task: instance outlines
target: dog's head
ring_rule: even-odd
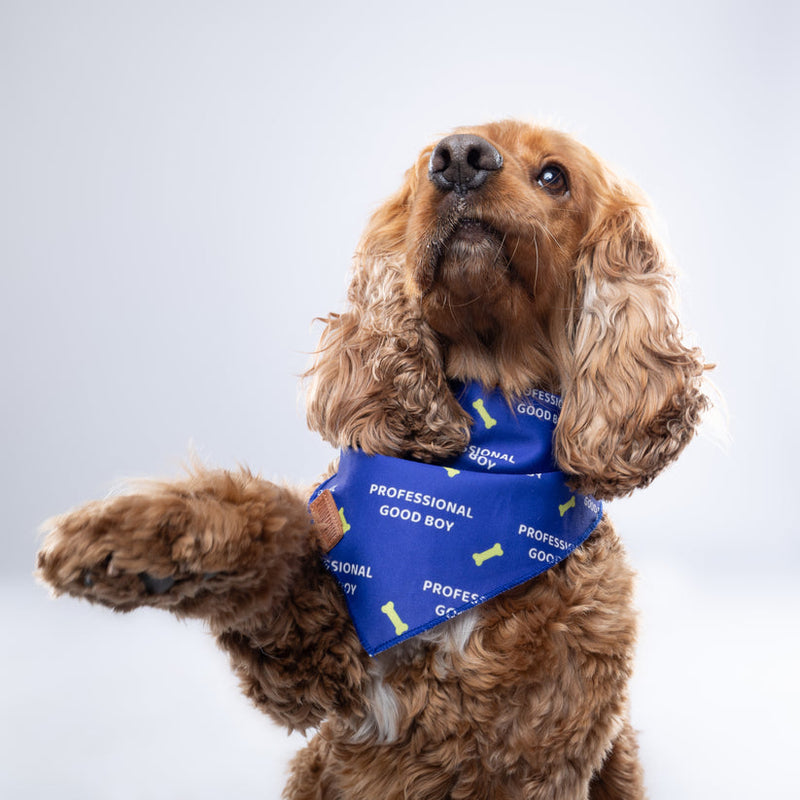
[[[560,465],[579,489],[603,497],[619,496],[647,483],[678,455],[693,434],[706,401],[700,387],[704,364],[699,350],[685,346],[674,310],[671,277],[662,250],[650,230],[638,191],[618,178],[592,152],[564,133],[514,122],[504,122],[459,130],[423,151],[399,192],[374,214],[357,253],[346,313],[330,316],[310,376],[309,423],[336,446],[434,461],[461,451],[467,443],[469,421],[449,391],[448,380],[475,380],[513,396],[533,386],[561,394],[564,406],[556,429],[555,450]]]

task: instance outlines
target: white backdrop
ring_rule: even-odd
[[[6,643],[0,652],[0,796],[86,798],[278,797],[286,762],[303,740],[288,738],[238,696],[234,678],[202,629],[145,611],[124,618],[68,600],[53,602],[30,578],[41,520],[101,494],[120,477],[176,473],[191,449],[221,467],[245,463],[264,474],[308,482],[327,465],[331,452],[305,429],[296,383],[319,332],[311,319],[341,307],[349,259],[368,214],[395,186],[419,149],[456,125],[509,116],[554,123],[574,133],[643,186],[666,224],[669,242],[682,270],[684,317],[717,367],[715,378],[729,405],[731,442],[727,450],[702,437],[651,488],[610,508],[639,570],[643,630],[633,704],[652,798],[786,796],[798,743],[800,648],[795,398],[798,390],[795,309],[800,280],[790,244],[798,211],[798,13],[794,5],[775,2],[473,2],[237,2],[0,0],[0,482],[4,515],[0,556],[0,618]]]

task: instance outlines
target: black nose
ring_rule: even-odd
[[[464,193],[482,186],[490,173],[500,169],[503,163],[502,156],[494,146],[486,140],[474,134],[455,134],[442,139],[435,147],[429,162],[429,178],[440,190]]]

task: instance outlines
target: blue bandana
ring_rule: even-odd
[[[457,400],[474,419],[469,448],[457,458],[440,466],[349,450],[342,451],[338,472],[317,489],[309,502],[319,536],[327,551],[323,561],[341,586],[360,639],[369,655],[374,655],[526,581],[560,562],[588,537],[602,516],[602,505],[592,497],[571,492],[552,458],[552,439],[561,404],[561,398],[535,389],[511,404],[498,390],[487,394],[475,383],[457,389]]]

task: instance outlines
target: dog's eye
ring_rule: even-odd
[[[546,165],[539,173],[536,179],[537,183],[549,193],[558,196],[564,196],[569,190],[566,177],[562,169],[555,165]]]

